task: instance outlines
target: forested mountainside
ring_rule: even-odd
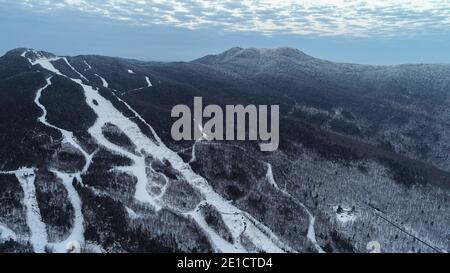
[[[450,65],[428,65],[370,66],[334,63],[311,57],[294,48],[252,49],[233,48],[221,54],[208,56],[189,62],[165,63],[144,62],[99,56],[60,57],[51,53],[29,49],[14,49],[0,59],[0,252],[66,252],[69,242],[79,242],[84,252],[368,252],[368,242],[377,241],[383,252],[447,252],[450,248],[450,166],[449,162],[450,132]],[[280,148],[273,153],[261,152],[256,142],[221,142],[205,140],[176,142],[170,137],[172,107],[178,104],[192,105],[194,96],[202,96],[204,104],[280,105]]]

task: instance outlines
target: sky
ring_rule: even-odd
[[[216,54],[235,46],[264,48],[285,47],[294,47],[312,56],[333,61],[369,64],[430,63],[450,63],[450,1],[446,0],[298,0],[135,0],[128,1],[117,0],[0,0],[0,55],[16,47],[24,47],[47,51],[62,55],[96,54],[131,58],[148,61],[188,61],[209,54]]]

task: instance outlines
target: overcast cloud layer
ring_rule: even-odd
[[[254,31],[270,35],[277,34],[292,34],[326,36],[337,36],[342,35],[354,37],[381,36],[389,37],[399,35],[417,35],[417,33],[437,33],[450,30],[450,1],[446,0],[364,0],[315,0],[311,1],[297,0],[260,0],[256,1],[246,0],[220,0],[211,1],[189,0],[180,1],[176,0],[95,0],[91,1],[79,0],[58,0],[54,1],[32,0],[18,0],[23,5],[31,7],[36,11],[47,12],[54,10],[70,9],[98,15],[103,17],[141,26],[156,25],[163,25],[193,29],[219,29],[232,32],[247,31]],[[4,0],[0,2],[9,2]]]
[[[65,55],[94,54],[158,61],[187,61],[209,54],[222,52],[234,46],[247,47],[270,48],[285,46],[297,48],[312,56],[333,61],[372,64],[428,63],[450,63],[450,0],[387,0],[381,1],[365,0],[314,0],[310,1],[244,0],[126,0],[0,0],[0,37],[4,38],[0,44],[0,55],[14,48],[21,47],[35,48]]]

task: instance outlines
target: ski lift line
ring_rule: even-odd
[[[387,212],[378,208],[371,204],[365,201],[361,201],[364,203],[368,206],[376,211],[384,214],[387,215]]]
[[[361,202],[363,203],[373,210],[375,210],[375,212],[373,212],[373,214],[383,220],[397,229],[403,233],[415,239],[426,246],[432,249],[438,253],[445,253],[445,252],[438,248],[433,246],[422,239],[418,237],[407,231],[399,225],[394,222],[386,217],[378,213],[378,210],[377,210],[368,204],[364,203],[366,202]]]
[[[151,131],[152,135],[156,141],[156,143],[154,143],[158,146],[165,146],[161,139],[159,137],[154,130],[143,117],[140,116],[131,106],[118,96],[117,95],[115,92],[111,92],[115,98],[125,105],[127,108],[135,114],[136,118],[137,118],[146,125],[149,130]]]
[[[435,251],[439,253],[446,253],[443,251],[433,246],[416,236],[405,230],[401,227],[385,217],[379,214],[375,213],[375,215],[384,220],[390,224],[404,233],[412,237]]]

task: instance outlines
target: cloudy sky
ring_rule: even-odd
[[[207,54],[220,52],[234,46],[249,47],[273,47],[284,46],[295,47],[311,55],[336,61],[381,64],[410,63],[450,63],[450,1],[446,0],[292,0],[208,0],[134,0],[130,1],[116,0],[56,0],[52,1],[34,0],[0,0],[0,54],[16,47],[31,47],[68,55],[92,53],[134,58],[145,60],[190,60]]]

